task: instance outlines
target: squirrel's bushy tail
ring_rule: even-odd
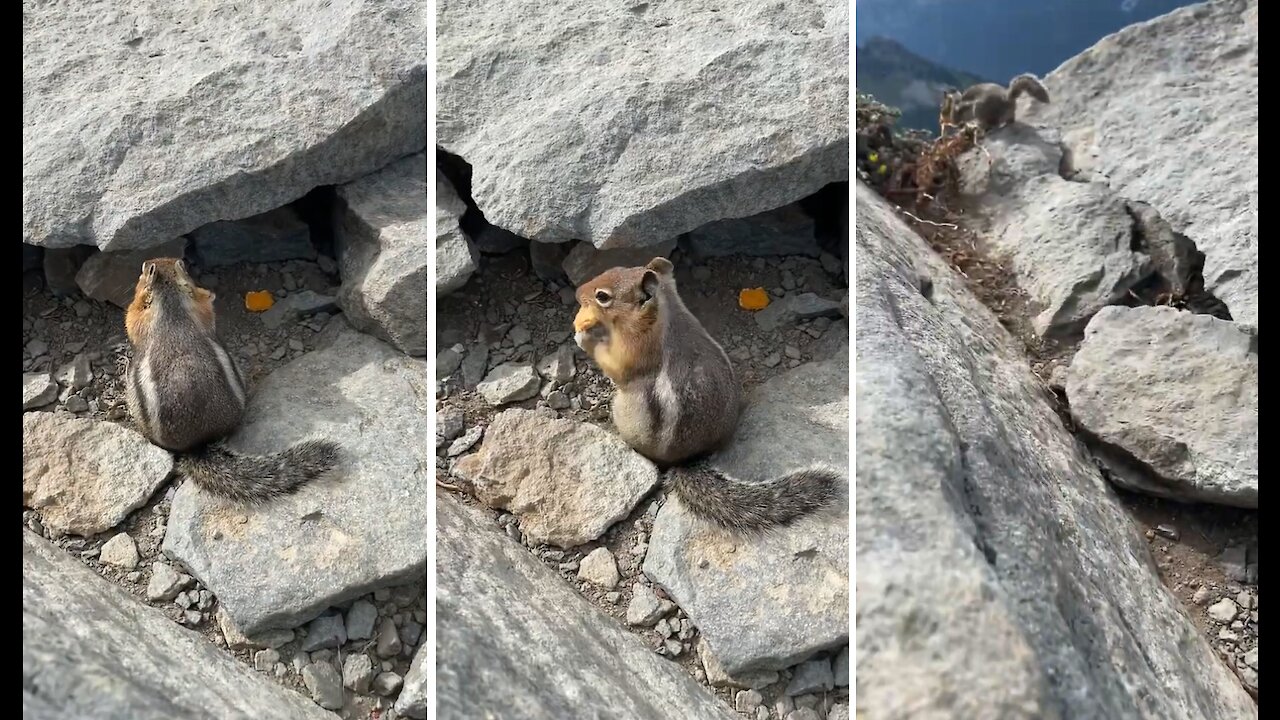
[[[338,462],[341,447],[331,441],[309,440],[297,444],[279,453],[261,456],[236,453],[220,442],[209,444],[199,450],[178,456],[178,469],[209,493],[237,501],[251,503],[262,502],[291,493],[333,468]]]
[[[1018,75],[1012,79],[1008,87],[1009,100],[1015,100],[1024,91],[1042,103],[1050,103],[1050,98],[1047,89],[1035,75],[1028,73]]]
[[[827,505],[836,497],[840,473],[824,468],[809,468],[764,482],[745,482],[727,476],[701,461],[690,466],[672,467],[666,472],[664,487],[679,498],[682,504],[694,514],[732,530],[753,532],[786,525]]]

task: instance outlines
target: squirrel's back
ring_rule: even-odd
[[[244,383],[231,357],[218,341],[214,327],[213,294],[193,284],[179,260],[159,259],[146,264],[125,319],[133,347],[133,356],[126,374],[127,393],[133,414],[145,435],[156,444],[172,451],[186,451],[225,436],[235,429],[242,419],[247,399]]]
[[[141,432],[154,444],[179,454],[178,469],[213,494],[251,502],[289,493],[335,466],[340,448],[334,443],[308,440],[274,455],[258,456],[235,453],[222,445],[221,440],[235,430],[244,416],[247,400],[246,386],[235,362],[216,337],[212,292],[195,285],[180,259],[164,258],[146,261],[126,316],[126,330],[134,351],[126,372],[126,397],[131,413]]]

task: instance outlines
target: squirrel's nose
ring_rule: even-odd
[[[576,333],[584,332],[592,328],[598,323],[597,319],[589,309],[584,307],[577,312],[574,321],[574,329]]]

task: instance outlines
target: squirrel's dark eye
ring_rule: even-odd
[[[604,290],[596,290],[595,297],[596,301],[602,306],[606,306],[611,302],[612,298],[608,292]]]

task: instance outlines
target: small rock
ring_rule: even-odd
[[[661,606],[657,597],[649,587],[637,583],[633,589],[633,595],[627,609],[626,618],[627,623],[634,626],[652,626],[662,615]]]
[[[831,691],[834,687],[834,679],[830,662],[824,659],[806,661],[797,666],[793,676],[784,693],[790,696],[804,695],[809,693]]]
[[[607,548],[599,547],[589,553],[581,562],[578,572],[578,578],[606,588],[614,588],[620,579],[620,575],[614,556]]]
[[[572,379],[576,373],[576,367],[574,362],[573,349],[567,345],[560,345],[553,354],[547,356],[540,360],[537,366],[538,373],[545,379],[558,387]]]
[[[79,354],[71,361],[60,368],[55,376],[58,383],[72,390],[79,390],[89,385],[93,378],[89,360],[87,355]]]
[[[484,428],[480,427],[473,427],[460,437],[452,442],[446,452],[449,457],[455,457],[464,453],[471,449],[480,439],[484,432]]]
[[[401,676],[394,672],[383,672],[374,679],[372,685],[372,689],[378,694],[384,696],[388,696],[399,690],[402,684],[403,680]]]
[[[1234,601],[1229,598],[1224,598],[1209,607],[1208,612],[1209,616],[1216,622],[1220,624],[1226,624],[1231,622],[1236,616],[1238,612],[1238,608]]]
[[[501,365],[494,369],[477,385],[477,390],[487,402],[495,407],[514,402],[526,400],[535,396],[541,384],[538,374],[530,364],[510,362]]]
[[[343,696],[342,679],[335,668],[327,663],[317,663],[313,662],[305,666],[302,671],[303,682],[311,693],[311,697],[317,704],[326,709],[335,710],[340,709],[343,704]]]
[[[79,414],[87,411],[89,407],[88,403],[82,398],[73,394],[72,396],[68,397],[64,405],[65,409],[69,412]]]
[[[139,560],[137,547],[133,539],[126,533],[119,533],[102,545],[99,558],[101,562],[123,568],[130,569],[137,567]]]
[[[668,657],[677,657],[682,654],[684,647],[682,643],[678,640],[673,638],[665,640],[663,646]]]
[[[307,635],[301,646],[304,651],[310,652],[324,648],[338,648],[348,640],[343,618],[339,614],[321,615],[308,625]]]
[[[747,671],[735,676],[728,675],[704,638],[699,638],[698,643],[698,651],[708,683],[715,687],[728,687],[752,689],[761,689],[778,681],[779,676],[778,672],[770,670]],[[783,698],[790,704],[790,698]],[[783,715],[783,711],[779,711],[779,716]]]
[[[376,647],[376,652],[379,657],[388,658],[397,656],[401,652],[402,643],[394,622],[389,618],[384,618],[379,626]]]
[[[1238,667],[1237,671],[1241,680],[1245,687],[1255,692],[1258,690],[1258,684],[1259,680],[1257,671],[1252,668],[1247,667]]]
[[[827,720],[850,720],[850,713],[848,705],[840,704],[834,704],[828,712],[827,716]]]
[[[738,712],[747,713],[753,713],[763,702],[763,697],[758,690],[750,689],[739,691],[735,697],[735,708]]]
[[[377,609],[373,604],[365,600],[357,600],[352,605],[346,616],[346,635],[348,640],[360,640],[372,638],[375,623],[377,619]]]
[[[152,573],[146,589],[146,597],[152,602],[171,601],[183,590],[189,585],[192,579],[188,576],[177,572],[173,567],[166,563],[157,562],[152,565]]]
[[[519,347],[529,342],[532,336],[531,332],[522,325],[514,325],[508,332],[506,337],[510,342],[513,347]]]
[[[1254,596],[1248,591],[1241,591],[1237,596],[1236,601],[1238,605],[1246,611],[1252,610],[1254,606],[1255,600]]]
[[[23,411],[44,406],[54,401],[57,397],[59,389],[57,384],[49,373],[45,372],[39,373],[23,373]]]
[[[1176,542],[1180,537],[1180,532],[1176,527],[1165,524],[1159,524],[1154,529],[1156,534]]]
[[[489,351],[487,345],[477,343],[465,356],[461,365],[463,383],[466,388],[474,388],[481,382],[488,368],[489,358]]]
[[[1211,598],[1212,594],[1208,587],[1202,585],[1202,586],[1197,589],[1193,595],[1192,600],[1195,605],[1203,606]]]
[[[436,362],[437,366],[435,375],[437,380],[442,380],[450,376],[460,368],[464,357],[451,348],[445,348],[438,353],[436,357]]]
[[[260,671],[265,672],[273,669],[280,659],[279,651],[269,648],[254,653],[253,658],[254,668]]]
[[[818,296],[813,293],[801,293],[786,296],[753,315],[761,329],[768,331],[793,324],[799,320],[826,316],[833,317],[841,315],[841,304]]]
[[[342,679],[344,687],[359,693],[366,693],[369,689],[374,676],[374,667],[370,658],[362,653],[356,653],[347,656],[343,664]]]
[[[821,720],[815,709],[809,708],[800,708],[793,711],[786,716],[786,720]]]
[[[421,638],[423,627],[416,622],[411,620],[405,622],[399,631],[402,642],[405,646],[416,646],[419,642]]]
[[[436,434],[448,441],[457,438],[464,431],[464,415],[461,409],[454,407],[446,407],[436,411]]]
[[[1258,665],[1258,648],[1254,647],[1243,654],[1242,660],[1244,664],[1257,671]]]
[[[834,659],[832,665],[832,672],[835,686],[841,688],[849,686],[849,671],[850,649],[847,645]]]

